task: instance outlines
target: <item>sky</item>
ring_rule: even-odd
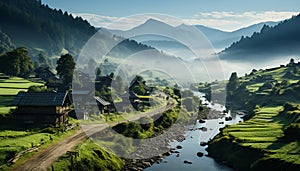
[[[300,4],[300,0],[290,0],[286,1],[278,0],[252,0],[250,1],[236,0],[159,0],[89,0],[42,0],[42,2],[48,4],[50,7],[65,10],[77,16],[81,16],[89,21],[93,25],[97,27],[109,27],[109,25],[120,18],[146,13],[155,13],[173,16],[182,20],[192,25],[203,25],[226,31],[231,31],[257,23],[265,21],[278,21],[286,19],[300,12],[299,8]],[[126,20],[127,24],[125,23],[113,29],[121,29],[126,30],[131,26],[140,24],[145,21],[130,21]]]

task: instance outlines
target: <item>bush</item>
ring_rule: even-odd
[[[295,138],[299,138],[300,136],[300,124],[294,123],[293,123],[287,127],[284,131],[285,138],[286,137]]]

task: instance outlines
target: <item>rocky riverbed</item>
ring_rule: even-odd
[[[170,143],[175,141],[180,142],[184,141],[186,136],[185,133],[189,130],[188,127],[177,124],[174,124],[170,129],[162,132],[158,135],[153,138],[150,138],[146,140],[141,141],[139,145],[135,150],[135,152],[125,157],[124,160],[126,164],[124,170],[127,171],[134,171],[143,170],[146,168],[151,167],[154,163],[158,163],[165,162],[163,157],[169,156],[173,153],[177,153],[180,155],[176,149],[171,147]],[[198,114],[196,118],[200,121],[200,120],[204,121],[208,119],[215,119],[224,117],[227,113],[215,110],[208,107],[204,107]],[[204,131],[207,129],[203,128],[198,130]],[[196,120],[191,119],[194,121]]]

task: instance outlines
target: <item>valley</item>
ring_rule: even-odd
[[[228,171],[241,170],[300,170],[300,84],[299,31],[300,15],[297,8],[300,4],[293,0],[286,2],[237,2],[233,4],[222,2],[197,2],[167,1],[152,2],[134,0],[130,2],[120,1],[116,3],[100,1],[84,2],[80,0],[73,1],[39,0],[0,0],[0,170],[8,171],[13,170],[102,170],[117,171],[204,170],[213,171],[224,170]]]

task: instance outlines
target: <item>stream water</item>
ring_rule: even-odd
[[[172,142],[171,146],[175,148],[179,145],[183,147],[182,149],[176,149],[180,154],[173,153],[169,156],[164,158],[160,164],[155,164],[150,167],[145,169],[145,171],[206,171],[233,171],[233,169],[223,164],[216,162],[213,158],[206,156],[207,152],[205,150],[206,146],[200,146],[200,142],[206,142],[211,139],[219,133],[219,128],[226,126],[224,125],[229,125],[237,123],[243,120],[240,115],[236,115],[236,114],[229,111],[228,115],[232,116],[232,121],[225,121],[225,118],[216,119],[208,120],[204,123],[197,122],[195,125],[191,125],[190,128],[195,128],[206,127],[207,131],[198,130],[192,131],[186,131],[186,139],[182,142]],[[202,100],[203,103],[208,103],[208,107],[217,110],[221,111],[226,110],[224,106],[217,104],[212,104],[206,101],[206,100],[201,93],[196,93]],[[199,152],[205,153],[203,157],[198,157],[197,154]],[[192,164],[185,164],[184,160],[192,162]],[[224,124],[219,124],[220,122],[224,122]]]

